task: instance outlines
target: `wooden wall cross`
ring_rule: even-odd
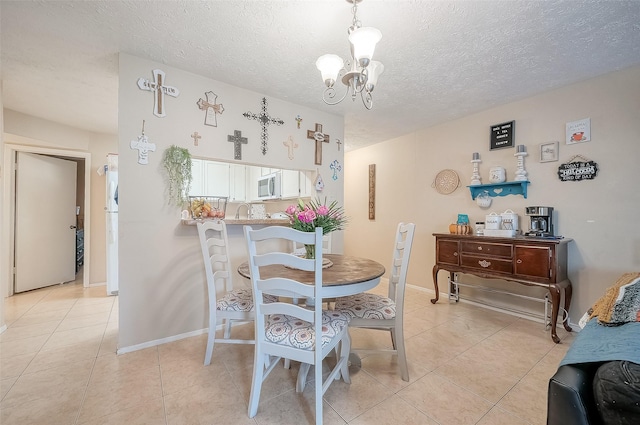
[[[330,139],[330,136],[322,132],[322,125],[316,122],[315,126],[315,130],[307,130],[307,138],[315,140],[315,165],[322,165],[322,143],[329,143]]]
[[[205,93],[206,100],[200,98],[197,103],[200,110],[206,111],[204,124],[207,125],[217,127],[217,114],[222,114],[224,110],[223,104],[216,104],[217,96],[213,91],[209,91]]]
[[[161,117],[165,117],[166,115],[164,108],[164,95],[175,97],[177,97],[180,93],[178,89],[174,87],[164,85],[165,75],[164,71],[157,69],[152,71],[154,78],[154,82],[143,78],[138,79],[137,84],[139,88],[146,91],[150,91],[154,93],[154,115]]]
[[[267,111],[267,101],[265,97],[263,97],[261,103],[261,110],[260,114],[256,114],[249,112],[242,113],[248,119],[252,119],[258,121],[261,125],[262,129],[261,134],[261,150],[263,155],[266,155],[267,150],[268,138],[268,132],[267,127],[271,124],[282,125],[285,123],[282,119],[270,117]]]
[[[234,135],[228,135],[228,142],[234,143],[234,159],[238,160],[242,160],[241,153],[241,144],[248,144],[248,139],[241,136],[241,131],[234,130]]]
[[[194,139],[194,146],[198,146],[199,139],[201,139],[201,137],[197,131],[196,130],[190,137]]]

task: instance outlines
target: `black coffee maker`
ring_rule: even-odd
[[[526,207],[525,212],[530,219],[530,223],[529,230],[526,234],[526,236],[546,237],[554,236],[553,217],[553,207],[537,206],[532,206],[530,207]]]

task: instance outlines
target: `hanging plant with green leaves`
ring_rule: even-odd
[[[167,175],[169,203],[181,207],[185,205],[188,201],[188,195],[192,179],[192,164],[191,155],[188,149],[172,145],[165,150],[163,157],[163,165],[166,171]]]

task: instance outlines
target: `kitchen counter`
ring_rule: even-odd
[[[263,219],[237,219],[225,218],[224,220],[227,225],[275,225],[286,226],[290,225],[289,219],[269,219],[271,218]],[[188,219],[186,220],[182,220],[182,225],[196,225],[197,222],[207,220],[207,219],[196,220],[192,219]]]

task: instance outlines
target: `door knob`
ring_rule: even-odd
[[[72,225],[70,225],[69,228],[72,229],[76,229],[76,226]]]

